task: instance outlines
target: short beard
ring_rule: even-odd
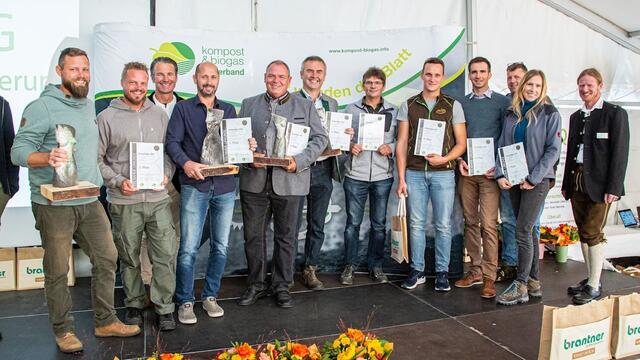
[[[135,106],[139,105],[145,101],[145,97],[144,97],[139,101],[137,101],[129,96],[125,93],[124,92],[124,96],[129,102],[130,103]]]
[[[70,81],[66,79],[62,78],[62,85],[71,93],[72,97],[80,99],[85,98],[87,97],[89,90],[89,84],[88,80],[85,86],[76,86]]]

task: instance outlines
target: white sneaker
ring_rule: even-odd
[[[224,315],[224,311],[217,303],[215,298],[213,297],[207,297],[203,302],[203,308],[207,313],[209,317],[221,317]]]
[[[197,322],[197,318],[195,315],[193,307],[193,303],[188,302],[179,306],[178,313],[178,319],[180,323],[185,324],[194,324]]]

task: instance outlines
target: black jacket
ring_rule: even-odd
[[[619,106],[604,101],[602,109],[594,109],[589,116],[584,119],[584,133],[581,138],[584,144],[583,153],[583,168],[585,187],[588,194],[593,202],[604,202],[604,193],[619,196],[624,196],[624,182],[626,169],[628,161],[630,132],[627,112]],[[580,128],[583,117],[581,109],[571,115],[565,169],[562,185],[562,189],[565,194],[566,199],[570,199],[574,191],[574,180],[580,133]]]
[[[19,186],[18,180],[19,172],[19,167],[14,165],[11,161],[10,156],[11,148],[13,144],[15,135],[11,110],[8,102],[0,96],[0,182],[2,185],[3,192],[11,196],[18,192]]]

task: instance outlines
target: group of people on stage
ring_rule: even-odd
[[[175,94],[178,66],[171,58],[159,57],[149,67],[139,62],[126,63],[120,79],[124,95],[103,105],[96,119],[94,104],[88,99],[90,70],[88,55],[82,49],[68,48],[61,52],[56,69],[62,84],[47,86],[40,97],[25,108],[15,140],[8,103],[2,98],[4,135],[1,150],[3,205],[17,190],[17,166],[28,167],[33,212],[44,249],[45,290],[50,319],[59,349],[64,352],[80,351],[83,345],[75,334],[67,280],[68,258],[73,238],[89,257],[92,265],[92,299],[96,336],[134,336],[140,332],[148,284],[160,331],[175,330],[175,307],[182,324],[196,324],[194,281],[196,255],[204,237],[212,242],[201,299],[204,312],[212,318],[225,315],[217,300],[226,262],[228,242],[236,195],[235,176],[203,176],[202,150],[208,126],[220,127],[220,110],[225,118],[250,117],[253,137],[246,140],[255,157],[273,156],[277,133],[274,115],[310,128],[306,149],[289,159],[287,167],[244,164],[240,167],[239,186],[248,272],[247,288],[237,303],[245,307],[270,294],[280,308],[293,307],[290,289],[295,272],[296,240],[305,197],[307,205],[307,226],[302,277],[306,286],[315,291],[324,288],[316,273],[324,236],[324,223],[335,180],[343,185],[345,194],[344,268],[340,276],[341,284],[352,284],[359,261],[359,236],[367,199],[371,224],[366,257],[369,274],[375,282],[388,282],[383,269],[386,239],[387,205],[396,172],[397,195],[407,197],[411,271],[400,286],[410,290],[425,282],[425,233],[429,201],[432,207],[435,232],[435,290],[450,291],[449,269],[454,201],[459,194],[463,210],[466,248],[472,260],[467,273],[453,285],[462,288],[481,285],[480,295],[506,305],[528,302],[529,298],[542,296],[538,262],[538,227],[547,192],[554,186],[562,145],[561,116],[548,97],[545,73],[515,62],[506,68],[510,93],[505,96],[490,90],[491,64],[486,58],[476,57],[467,64],[472,92],[458,99],[441,92],[446,66],[440,58],[427,58],[420,74],[424,90],[397,106],[383,98],[387,77],[381,69],[372,66],[361,76],[365,95],[342,111],[353,115],[350,150],[339,156],[321,155],[331,146],[323,120],[328,112],[338,112],[338,102],[321,91],[328,67],[322,58],[310,55],[301,63],[302,90],[290,93],[291,71],[285,62],[276,60],[267,65],[264,76],[265,92],[243,100],[238,115],[234,107],[216,97],[221,78],[215,63],[198,63],[193,79],[198,95],[186,100]],[[571,116],[562,193],[572,203],[589,277],[568,289],[576,304],[586,303],[601,295],[600,274],[603,265],[602,232],[610,204],[622,197],[629,145],[628,115],[621,107],[602,101],[603,79],[596,69],[585,69],[576,79],[583,107]],[[510,184],[500,161],[483,175],[470,175],[466,150],[467,138],[494,138],[495,148],[523,143],[529,174],[521,184]],[[109,217],[95,197],[52,203],[40,194],[40,185],[50,183],[55,169],[74,157],[79,179],[106,186]],[[139,190],[131,182],[129,148],[131,142],[165,143],[163,189]],[[442,154],[414,155],[420,119],[440,121],[445,128]],[[372,152],[356,142],[361,113],[384,115],[384,144]],[[72,155],[56,145],[55,125],[62,123],[75,127],[76,150]],[[113,294],[118,258],[127,309],[123,324],[115,315]],[[269,267],[266,231],[273,219],[273,260]],[[514,280],[501,294],[496,294],[495,281]],[[502,255],[499,267],[498,213],[502,222]],[[147,96],[150,76],[156,90]]]

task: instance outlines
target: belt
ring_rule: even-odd
[[[316,161],[311,164],[312,168],[314,166],[326,166],[330,165],[331,158],[327,158],[327,159],[319,161]]]

